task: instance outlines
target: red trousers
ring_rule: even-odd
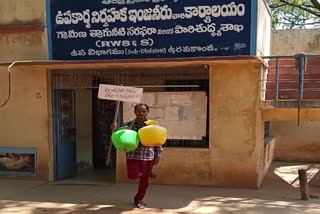
[[[147,191],[149,185],[149,181],[153,166],[153,161],[136,160],[132,159],[127,159],[126,164],[127,162],[127,175],[129,179],[131,179],[135,180],[139,179],[139,184],[138,191],[134,197],[134,201],[143,200],[144,197]]]

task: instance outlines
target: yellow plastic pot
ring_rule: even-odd
[[[159,125],[158,126],[158,122],[154,120],[149,120],[145,122],[148,125],[138,130],[140,131],[138,131],[140,142],[145,146],[159,146],[163,145],[166,141],[167,137],[167,129]]]

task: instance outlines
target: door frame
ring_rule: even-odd
[[[58,104],[56,100],[55,92],[60,91],[71,91],[73,94],[72,99],[73,99],[72,103],[73,103],[72,109],[73,113],[72,124],[73,122],[73,127],[76,128],[76,118],[75,93],[74,89],[70,90],[71,89],[55,89],[51,91],[52,100],[52,131],[53,151],[53,181],[62,180],[64,179],[59,179],[59,175],[58,170],[59,172],[58,155],[58,150],[59,152],[58,146],[60,142],[58,134],[59,130],[57,130],[60,122],[60,118],[55,117],[59,117],[58,112]],[[74,134],[74,141],[76,142],[72,143],[74,147],[73,151],[75,155],[75,164],[74,168],[75,172],[74,175],[76,175],[77,169],[77,159],[76,154],[77,156],[76,134]]]

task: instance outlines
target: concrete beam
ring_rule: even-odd
[[[263,108],[261,109],[262,113],[262,120],[265,121],[294,121],[298,120],[311,121],[320,121],[320,108],[303,108],[299,110],[298,108]]]

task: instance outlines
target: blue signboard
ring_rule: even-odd
[[[250,55],[250,41],[251,1],[247,0],[142,0],[79,0],[75,1],[65,0],[50,0],[49,8],[50,19],[49,34],[51,58],[58,60],[84,60],[107,59],[131,59],[154,58],[175,58],[194,57],[217,56]]]

